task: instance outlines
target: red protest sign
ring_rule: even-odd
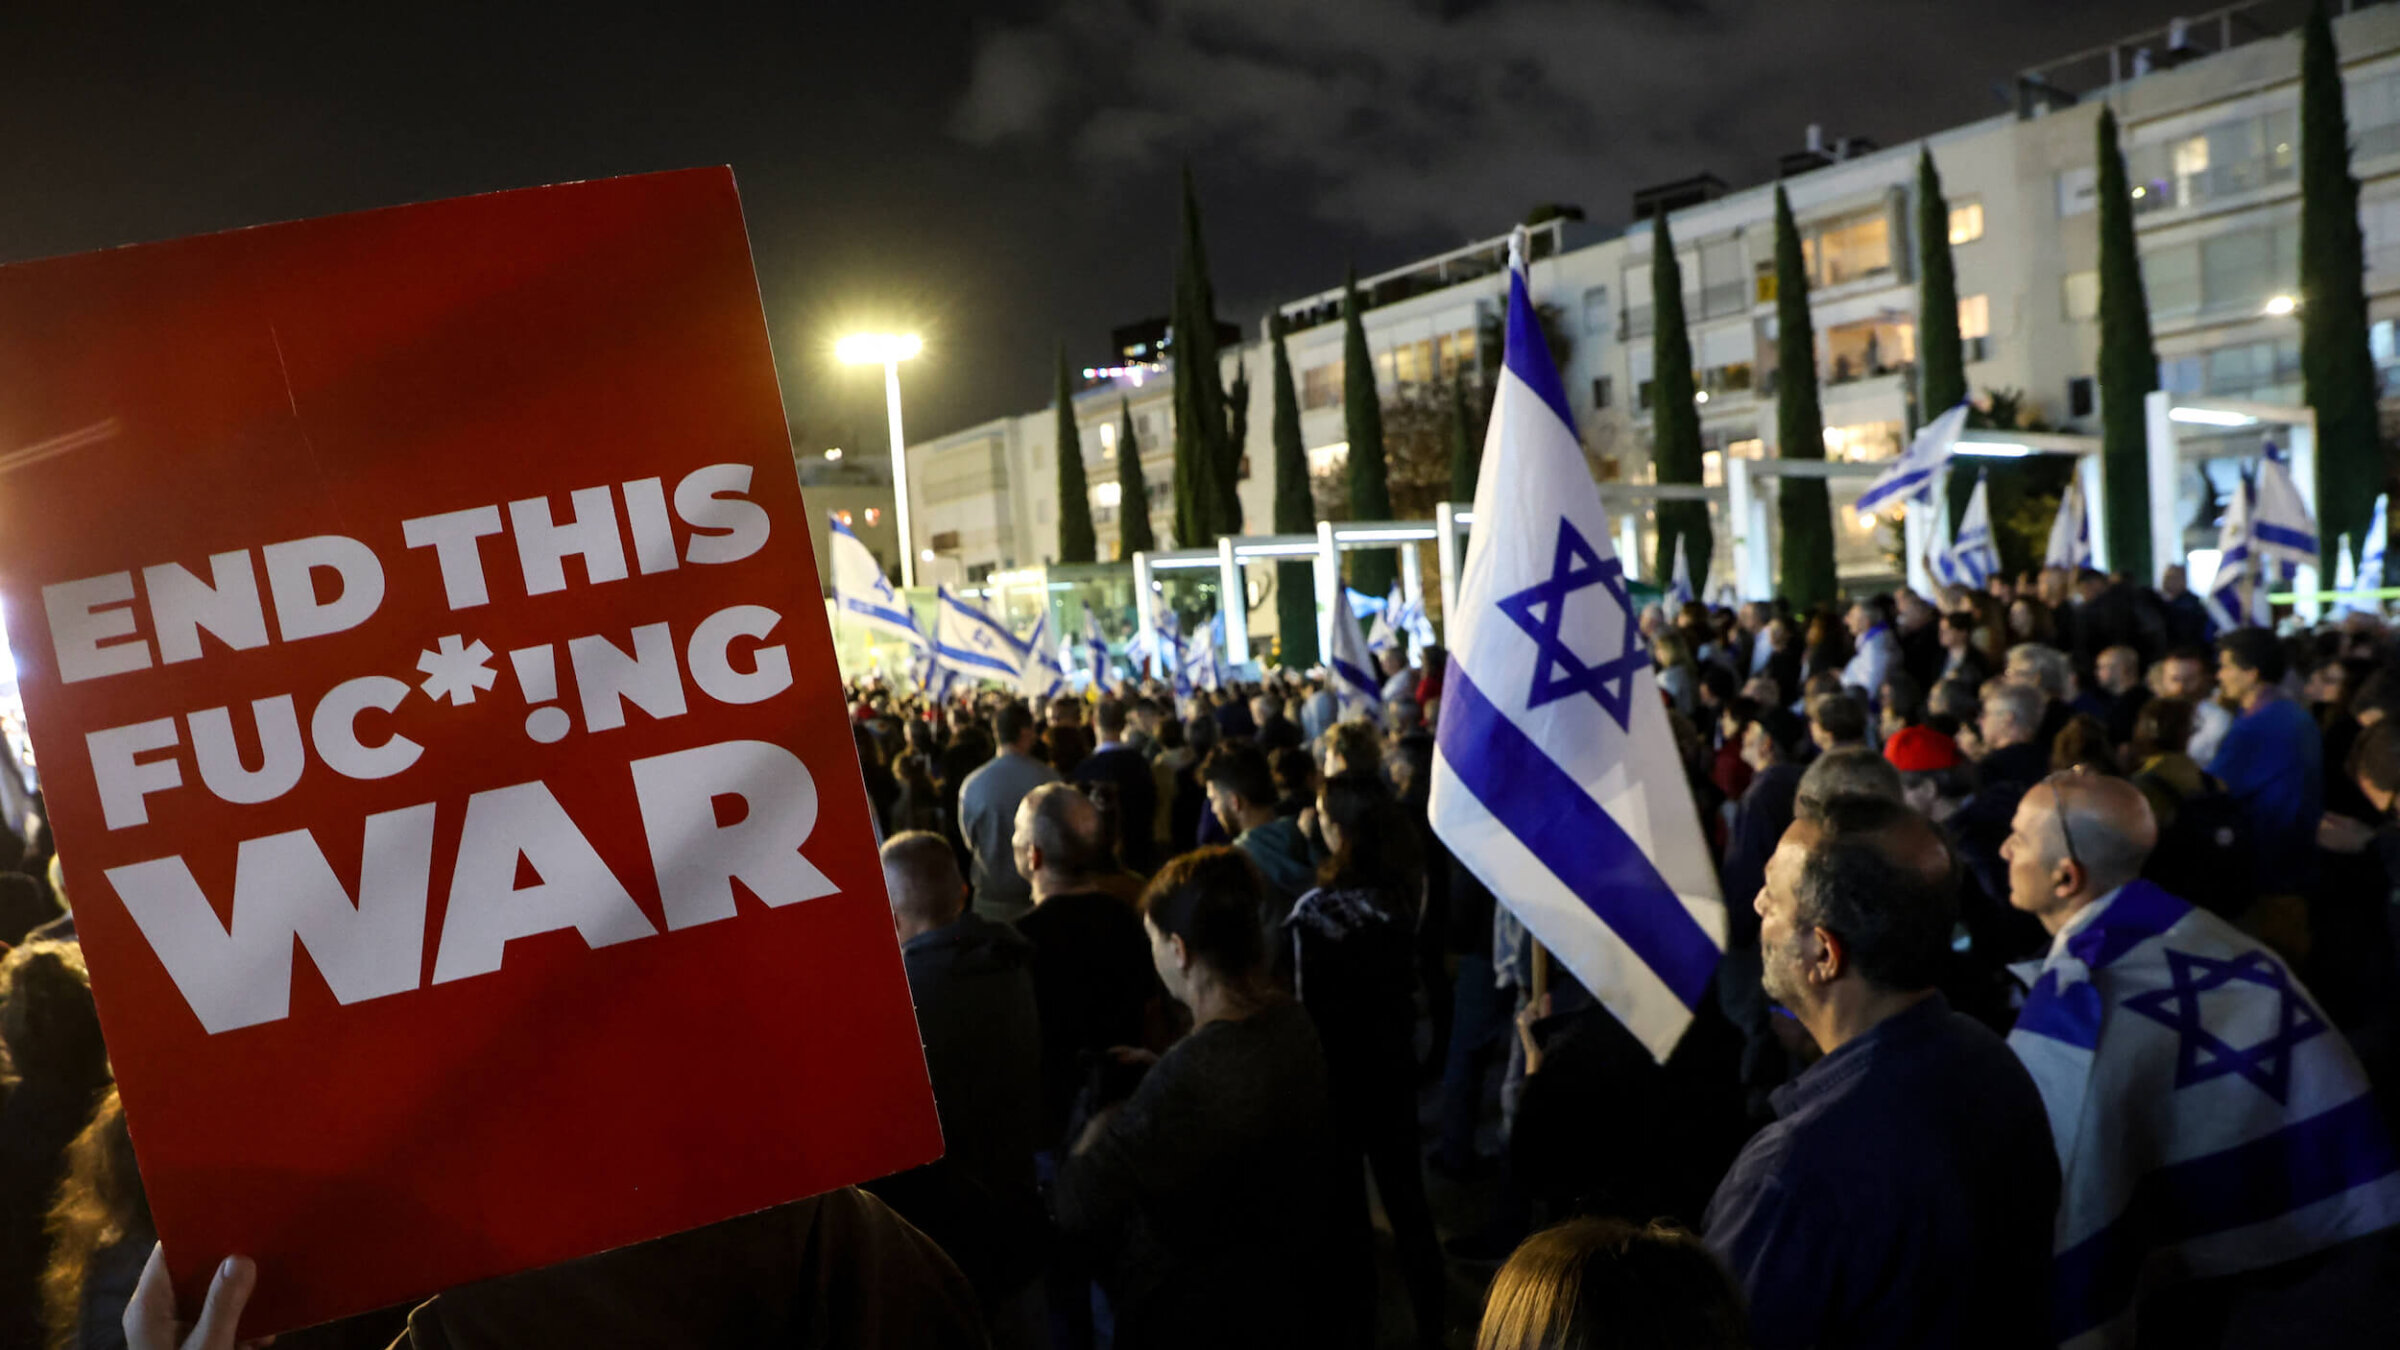
[[[62,862],[152,1207],[187,1304],[224,1254],[255,1256],[262,1274],[244,1333],[275,1331],[702,1224],[930,1160],[941,1146],[834,661],[732,176],[715,169],[503,193],[0,268],[0,589]]]

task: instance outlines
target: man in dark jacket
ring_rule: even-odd
[[[994,1317],[1006,1317],[1039,1268],[1041,1205],[1035,1186],[1035,1153],[1041,1145],[1040,1034],[1032,972],[1034,947],[1013,928],[966,911],[967,886],[947,845],[936,835],[916,830],[895,835],[881,850],[883,869],[945,1142],[944,1158],[870,1188],[943,1246],[973,1282]]]
[[[1159,860],[1153,830],[1157,807],[1157,787],[1148,758],[1126,741],[1127,707],[1112,699],[1103,699],[1096,708],[1094,721],[1098,736],[1097,748],[1078,765],[1068,766],[1070,779],[1087,790],[1098,784],[1109,784],[1117,807],[1119,856],[1125,868],[1146,875],[1155,870]]]
[[[1765,1093],[1784,1078],[1788,1065],[1785,1050],[1773,1031],[1768,1003],[1760,987],[1761,957],[1758,945],[1758,920],[1753,903],[1764,883],[1764,867],[1794,817],[1798,788],[1805,771],[1797,760],[1805,735],[1802,721],[1783,708],[1767,708],[1744,731],[1742,753],[1755,775],[1740,801],[1720,873],[1730,919],[1727,948],[1716,978],[1719,1005],[1743,1037],[1741,1077],[1754,1111],[1765,1111]]]

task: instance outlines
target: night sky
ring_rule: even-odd
[[[831,339],[853,328],[913,327],[929,348],[905,373],[911,439],[1047,403],[1055,343],[1080,366],[1106,359],[1108,329],[1168,309],[1179,163],[1195,167],[1222,316],[1248,325],[1273,303],[1338,284],[1346,262],[1370,272],[1501,231],[1536,202],[1579,202],[1596,222],[1622,223],[1635,187],[1710,170],[1737,187],[1764,180],[1810,122],[1889,144],[2000,110],[1993,88],[2021,68],[2163,23],[2191,0],[1673,0],[1315,3],[1302,0],[1070,0],[1063,4],[399,6],[26,4],[0,10],[0,260],[10,261],[279,220],[545,183],[721,162],[737,170],[796,439],[879,444],[880,379],[831,363]]]

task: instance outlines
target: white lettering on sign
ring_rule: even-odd
[[[167,664],[196,659],[203,654],[197,633],[204,628],[236,651],[266,646],[268,639],[265,615],[248,551],[240,550],[210,555],[211,581],[204,583],[179,564],[169,563],[144,568],[143,575],[160,661]]]
[[[42,592],[60,679],[69,683],[149,668],[151,664],[150,644],[136,636],[136,620],[130,605],[135,593],[130,572],[121,572],[44,586]]]
[[[489,600],[477,539],[503,531],[499,508],[492,504],[479,507],[403,521],[403,540],[409,548],[434,547],[449,608],[455,610],[483,605]]]
[[[347,1004],[418,988],[436,808],[430,803],[366,817],[359,893],[355,905],[308,830],[300,830],[244,841],[238,849],[230,929],[223,924],[179,855],[107,869],[104,874],[206,1031],[213,1034],[288,1017],[294,941],[305,949],[339,1002]]]
[[[238,849],[229,920],[224,922],[180,855],[105,869],[104,875],[204,1028],[214,1034],[289,1017],[294,942],[313,962],[344,1005],[416,989],[422,981],[437,810],[431,803],[367,816],[356,901],[308,829],[245,840]],[[819,796],[806,764],[782,745],[738,739],[636,760],[628,765],[669,931],[734,917],[736,881],[772,909],[833,894],[839,889],[801,853],[818,819]],[[499,971],[510,941],[571,928],[594,950],[659,932],[545,783],[536,781],[473,794],[468,800],[431,982],[444,983]],[[737,798],[740,818],[721,826],[714,803]],[[539,877],[532,886],[517,885],[520,861]]]
[[[368,546],[345,536],[325,535],[265,546],[261,551],[274,601],[279,634],[285,642],[346,631],[366,622],[381,604],[386,583],[380,561]],[[330,571],[340,584],[332,600],[317,600],[317,572]]]

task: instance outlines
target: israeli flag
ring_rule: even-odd
[[[2373,593],[2384,587],[2385,555],[2388,535],[2387,496],[2377,496],[2370,525],[2359,549],[2355,574],[2350,583],[2343,588],[2345,594],[2338,607],[2343,612],[2380,613],[2383,601]]]
[[[1664,597],[1666,614],[1670,622],[1694,597],[1686,549],[1686,535],[1677,533],[1669,585]]]
[[[830,514],[829,554],[837,612],[849,619],[905,638],[915,644],[924,645],[927,641],[903,597],[892,587],[874,557],[837,514]]]
[[[1726,919],[1717,881],[1619,561],[1610,549],[1613,530],[1579,445],[1567,399],[1534,315],[1524,276],[1524,231],[1512,245],[1506,343],[1450,639],[1431,788],[1430,817],[1442,840],[1623,1025],[1661,1061],[1672,1051],[1707,992],[1725,941]]]
[[[2288,463],[2279,449],[2270,443],[2259,465],[2250,521],[2250,539],[2254,556],[2292,568],[2316,565],[2320,554],[2316,526],[2291,476]]]
[[[1930,503],[1935,489],[1954,454],[1969,413],[1969,405],[1963,401],[1923,427],[1907,449],[1880,472],[1858,499],[1855,508],[1860,514],[1875,514],[1887,506],[1913,501]]]
[[[2066,485],[2048,540],[2044,561],[2044,568],[2061,568],[2073,571],[2086,567],[2092,556],[2087,507],[2079,478],[2071,478]]]
[[[2053,1315],[2059,1344],[2074,1347],[2125,1343],[2124,1321],[2138,1291],[2172,1280],[2208,1278],[2268,1267],[2400,1223],[2400,1169],[2364,1074],[2347,1044],[2281,959],[2233,926],[2138,879],[2077,914],[2054,940],[2046,960],[2019,968],[2032,984],[2009,1043],[2037,1083],[2050,1118],[2063,1177],[2053,1271]]]
[[[1986,477],[1979,475],[1947,554],[1945,567],[1937,573],[1946,582],[1979,589],[2002,568],[1994,543],[1988,509]]]
[[[960,675],[997,681],[1012,686],[1019,684],[1026,658],[1020,642],[997,620],[959,598],[945,585],[937,590],[938,603],[933,642],[937,663]]]
[[[1387,597],[1368,626],[1366,640],[1369,650],[1379,655],[1400,646],[1402,639],[1393,621],[1400,613],[1404,605],[1400,584],[1395,580]]]
[[[2202,600],[2212,627],[2220,634],[2245,626],[2272,627],[2272,613],[2253,539],[2252,521],[2255,489],[2249,479],[2243,478],[2228,503],[2220,526],[2218,567]]]
[[[1225,666],[1220,654],[1219,645],[1223,633],[1224,617],[1221,611],[1188,642],[1183,669],[1186,684],[1191,688],[1222,689],[1225,684]]]
[[[911,672],[918,685],[932,701],[939,703],[947,701],[958,678],[957,673],[941,662],[929,643],[920,650],[911,668]]]
[[[1381,682],[1376,673],[1379,669],[1350,607],[1348,587],[1334,587],[1331,642],[1326,662],[1332,678],[1330,682],[1343,712],[1381,708]]]
[[[1087,603],[1084,608],[1083,642],[1086,658],[1089,663],[1093,688],[1104,694],[1109,691],[1110,660],[1107,642],[1101,631],[1095,610]]]
[[[1391,626],[1420,647],[1433,645],[1437,638],[1421,597],[1403,601]]]
[[[1018,681],[1019,692],[1028,699],[1047,701],[1065,690],[1067,682],[1058,644],[1049,627],[1049,617],[1046,612],[1037,621],[1033,628],[1020,642],[1022,665]]]

